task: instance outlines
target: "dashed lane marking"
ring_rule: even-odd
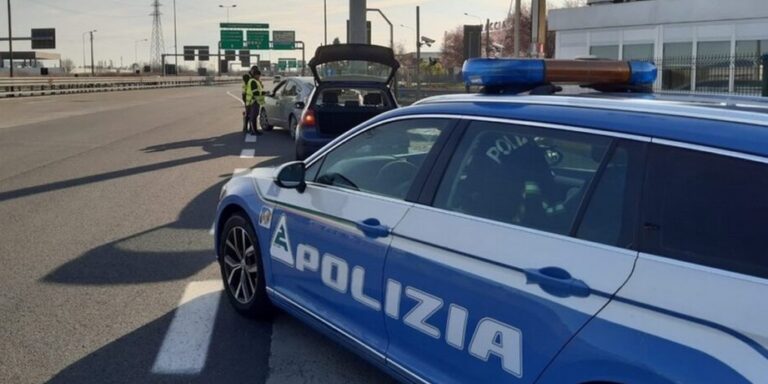
[[[198,374],[204,367],[208,352],[222,290],[222,284],[220,280],[208,280],[206,281],[191,282],[187,285],[173,319],[153,365],[152,372],[158,374]]]
[[[255,157],[255,149],[251,148],[245,148],[241,151],[240,158],[251,158]]]
[[[256,143],[257,141],[257,137],[256,135],[248,134],[246,135],[245,136],[245,142],[248,143]]]

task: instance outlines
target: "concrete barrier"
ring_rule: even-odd
[[[76,93],[120,91],[128,90],[213,85],[237,83],[243,80],[238,77],[214,77],[196,76],[184,77],[180,76],[166,77],[152,76],[150,77],[46,77],[29,77],[0,79],[0,98],[9,97],[52,95]]]

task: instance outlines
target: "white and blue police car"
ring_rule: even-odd
[[[768,102],[754,98],[667,96],[647,92],[657,73],[651,63],[627,62],[478,59],[465,63],[464,74],[467,83],[483,86],[481,94],[434,97],[378,116],[348,132],[302,162],[290,162],[277,169],[259,169],[230,181],[222,191],[215,230],[216,248],[227,295],[239,313],[265,317],[273,305],[283,309],[405,382],[477,383],[768,383],[768,188]],[[559,94],[559,83],[578,83],[593,90],[573,96]]]

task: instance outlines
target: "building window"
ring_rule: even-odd
[[[649,43],[647,44],[627,44],[623,45],[622,56],[623,60],[641,60],[652,61],[654,57],[654,43]]]
[[[711,42],[699,42],[697,46],[696,69],[696,90],[703,92],[728,92],[729,88],[731,43],[728,41],[715,41]]]
[[[748,94],[757,95],[761,94],[763,74],[761,61],[763,55],[768,55],[768,40],[746,40],[744,41],[736,41],[734,64],[734,92],[740,94]]]
[[[590,46],[590,55],[600,59],[604,59],[619,60],[619,49],[618,45],[600,45],[596,46]]]
[[[691,42],[682,42],[678,43],[665,43],[663,46],[663,56],[661,64],[662,80],[662,89],[667,90],[691,90],[692,49],[693,47]]]

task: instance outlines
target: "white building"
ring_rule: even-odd
[[[754,93],[762,75],[758,56],[768,54],[768,0],[590,0],[588,7],[552,10],[549,14],[549,29],[556,32],[555,57],[566,59],[589,56],[622,60],[649,59],[656,61],[661,68],[657,86],[663,89],[720,92]]]

